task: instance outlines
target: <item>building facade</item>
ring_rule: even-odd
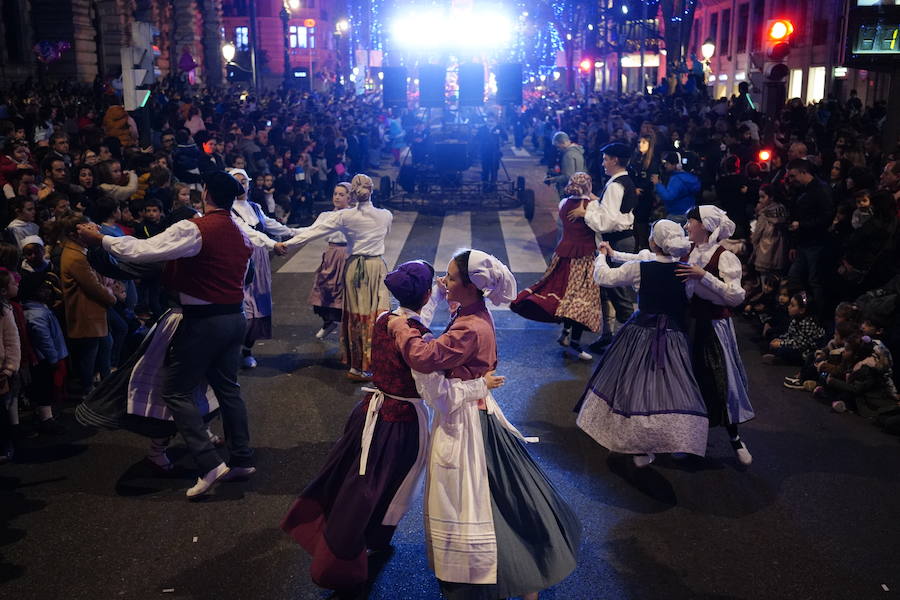
[[[698,0],[691,35],[690,51],[700,58],[702,45],[709,40],[715,44],[715,51],[709,62],[706,80],[716,97],[729,96],[735,93],[741,81],[750,81],[758,91],[765,85],[767,71],[774,63],[766,57],[766,28],[771,19],[789,19],[794,25],[789,54],[781,62],[789,68],[786,83],[787,99],[799,98],[805,103],[815,102],[832,94],[840,100],[846,100],[851,90],[855,88],[865,105],[888,98],[890,76],[885,73],[844,67],[846,0]]]

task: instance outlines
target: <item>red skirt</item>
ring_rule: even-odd
[[[554,255],[547,270],[538,282],[522,291],[510,305],[512,311],[527,319],[542,322],[558,323],[565,319],[577,322],[592,331],[598,331],[600,324],[600,296],[599,287],[592,281],[593,256],[571,258]]]

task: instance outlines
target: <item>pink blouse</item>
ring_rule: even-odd
[[[396,330],[397,345],[409,367],[422,373],[428,373],[444,370],[447,378],[458,378],[464,380],[477,379],[497,367],[497,353],[496,340],[493,322],[488,310],[482,300],[471,305],[459,309],[449,327],[442,335],[429,341],[424,340],[421,332],[404,324]]]

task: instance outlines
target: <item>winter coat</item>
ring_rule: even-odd
[[[664,204],[668,215],[684,215],[697,204],[697,199],[701,189],[699,177],[684,171],[674,171],[667,184],[657,183],[654,189]]]
[[[787,219],[787,210],[781,203],[773,202],[762,210],[757,216],[756,225],[751,235],[751,241],[753,248],[751,259],[752,264],[760,271],[780,271],[785,268],[786,256],[785,226]]]

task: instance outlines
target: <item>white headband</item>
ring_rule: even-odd
[[[512,273],[503,263],[493,256],[478,250],[471,250],[468,262],[468,272],[469,280],[480,290],[486,292],[486,296],[496,306],[510,302],[516,298],[517,292],[517,283]]]
[[[710,233],[709,240],[712,243],[716,243],[731,236],[735,230],[735,224],[727,215],[725,211],[713,205],[701,205],[698,209],[703,227]]]

